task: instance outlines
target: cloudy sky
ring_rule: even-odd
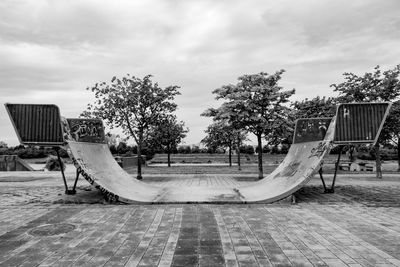
[[[76,118],[94,98],[85,88],[101,81],[110,81],[114,75],[121,77],[127,73],[140,77],[150,73],[161,86],[179,85],[181,94],[176,100],[179,106],[177,115],[191,130],[185,141],[189,144],[198,143],[204,136],[204,130],[211,121],[207,118],[199,116],[207,107],[217,107],[220,103],[216,102],[211,92],[222,85],[236,82],[237,76],[265,71],[271,73],[282,68],[286,70],[281,85],[286,89],[296,88],[296,94],[291,100],[299,100],[308,97],[334,95],[329,84],[342,82],[342,73],[349,71],[359,74],[370,71],[378,64],[384,69],[391,68],[400,63],[400,1],[396,0],[334,0],[305,0],[291,1],[253,0],[249,1],[217,0],[121,0],[115,1],[83,0],[60,0],[56,1],[36,0],[1,0],[0,5],[0,83],[1,103],[54,103],[60,107],[62,115]],[[0,106],[0,140],[15,146],[18,141],[4,108]]]

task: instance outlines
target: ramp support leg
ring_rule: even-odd
[[[73,191],[75,195],[76,192],[76,187],[78,179],[80,174],[77,168],[76,173],[76,177],[72,191]]]
[[[65,188],[65,194],[69,195],[71,194],[75,194],[76,192],[75,187],[77,180],[78,179],[76,179],[74,187],[72,190],[69,190],[68,187],[65,176],[64,172],[61,158],[59,152],[59,147],[55,147],[57,148],[54,148],[56,152],[60,168],[60,169],[62,176]]]
[[[323,176],[323,171],[322,167],[321,167],[318,172],[319,172],[320,178],[322,182],[324,188],[324,192],[328,191],[327,190],[327,189]]]
[[[335,164],[335,169],[333,178],[331,188],[329,188],[325,189],[324,193],[334,193],[334,191],[335,183],[339,166],[340,161],[343,148],[343,146],[340,146],[339,148],[339,152],[337,160]]]

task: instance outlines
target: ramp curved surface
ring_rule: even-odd
[[[68,141],[68,150],[75,165],[84,178],[105,194],[108,199],[126,202],[147,203],[193,203],[197,202],[206,203],[226,203],[274,202],[289,196],[307,183],[320,168],[324,157],[330,150],[335,123],[332,121],[326,134],[324,140],[292,144],[284,160],[272,173],[263,179],[246,186],[227,188],[195,187],[165,187],[154,185],[150,185],[136,179],[124,171],[117,163],[110,152],[107,144],[101,143],[95,143]]]

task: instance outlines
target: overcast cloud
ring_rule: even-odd
[[[173,0],[113,1],[83,0],[57,1],[1,0],[0,5],[0,83],[1,103],[54,103],[60,107],[62,115],[76,118],[94,98],[85,88],[97,82],[108,81],[114,76],[122,76],[128,73],[140,77],[151,73],[161,86],[180,85],[182,95],[175,99],[179,106],[177,114],[191,130],[185,141],[189,144],[198,143],[204,136],[204,131],[211,120],[199,116],[206,108],[219,105],[211,94],[212,90],[225,84],[236,83],[237,76],[265,71],[271,73],[282,68],[286,70],[281,84],[286,89],[296,88],[296,95],[291,99],[296,100],[308,97],[333,95],[330,84],[342,81],[342,73],[348,71],[361,74],[372,70],[378,63],[383,69],[391,68],[400,63],[400,0],[388,0],[329,1],[323,0],[275,1],[259,0],[251,1]],[[0,108],[0,139],[11,145],[16,145],[18,141],[4,108]]]

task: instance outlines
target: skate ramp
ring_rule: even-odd
[[[68,150],[75,165],[82,176],[98,189],[110,200],[116,200],[124,202],[143,203],[240,203],[260,202],[267,203],[276,201],[291,195],[309,181],[320,168],[324,156],[329,152],[334,130],[334,122],[332,122],[315,141],[302,142],[302,137],[298,137],[299,142],[293,143],[282,163],[269,175],[263,179],[246,186],[227,188],[197,187],[165,187],[147,184],[134,178],[123,170],[114,159],[105,142],[77,142],[81,137],[74,137],[67,135]],[[81,127],[87,130],[84,135],[91,131],[86,127]],[[303,136],[308,134],[306,130]]]

